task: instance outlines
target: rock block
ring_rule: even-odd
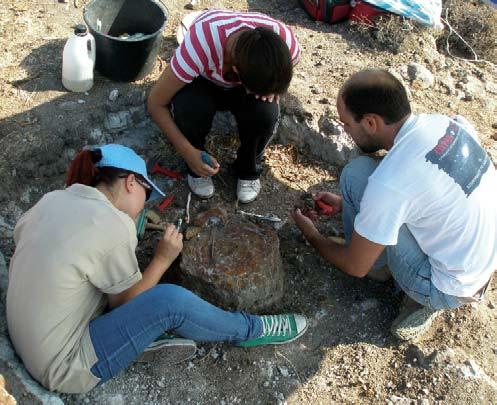
[[[210,302],[224,308],[257,312],[263,310],[280,300],[283,294],[284,276],[280,254],[277,232],[269,226],[255,224],[243,218],[230,216],[218,208],[200,214],[194,225],[201,225],[201,231],[191,239],[185,242],[180,265],[182,284]]]

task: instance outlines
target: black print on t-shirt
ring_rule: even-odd
[[[436,165],[453,179],[461,188],[468,197],[480,183],[482,175],[486,172],[490,165],[490,160],[485,151],[465,129],[453,122],[451,122],[446,131],[445,135],[440,139],[435,147],[425,156],[426,160]]]

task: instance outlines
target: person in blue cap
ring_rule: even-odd
[[[169,284],[158,284],[162,276],[183,249],[183,237],[172,224],[167,226],[151,261],[143,273],[139,269],[135,253],[137,239],[134,221],[144,207],[144,202],[164,195],[148,177],[144,160],[128,147],[112,144],[80,152],[72,162],[66,180],[67,188],[48,193],[20,218],[14,232],[16,249],[10,263],[7,297],[7,318],[9,334],[16,351],[32,376],[48,389],[68,393],[83,393],[115,376],[149,347],[160,347],[155,339],[168,330],[186,338],[205,342],[224,341],[246,347],[289,342],[301,336],[308,327],[305,316],[293,314],[258,316],[240,312],[227,312],[212,305],[180,286]]]

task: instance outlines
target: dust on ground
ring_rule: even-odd
[[[288,211],[304,192],[337,189],[340,168],[319,160],[296,148],[275,143],[268,148],[263,178],[263,190],[258,200],[249,206],[251,212],[274,214],[287,221],[280,231],[282,259],[287,273],[285,298],[270,312],[293,311],[305,313],[312,323],[305,337],[285,346],[241,349],[222,344],[202,344],[193,360],[173,367],[164,360],[146,364],[134,363],[118,377],[85,395],[63,395],[67,404],[266,403],[419,403],[496,403],[497,391],[497,285],[494,280],[482,305],[471,305],[442,314],[425,340],[414,344],[399,343],[389,333],[389,326],[398,311],[398,296],[392,284],[347,277],[319,258],[288,219]],[[1,248],[7,259],[13,254],[12,229],[20,215],[48,191],[62,187],[67,165],[77,149],[97,141],[136,142],[136,148],[146,157],[159,156],[166,166],[184,171],[180,159],[158,133],[143,127],[136,128],[139,139],[129,139],[129,131],[102,134],[91,129],[100,126],[108,112],[140,105],[143,96],[160,74],[176,46],[174,32],[185,11],[185,1],[167,0],[170,16],[155,71],[143,80],[133,83],[116,83],[97,75],[93,89],[87,95],[66,92],[61,85],[61,54],[72,25],[81,22],[83,1],[51,1],[0,0],[0,45],[2,50],[0,84],[0,203]],[[429,88],[413,85],[410,90],[414,112],[462,113],[476,125],[483,145],[496,163],[497,153],[496,87],[497,79],[495,67],[487,63],[469,63],[447,55],[439,34],[396,19],[379,29],[341,24],[332,26],[310,20],[295,0],[203,0],[202,6],[266,12],[293,27],[304,50],[288,95],[281,101],[284,112],[310,123],[327,114],[335,114],[334,101],[341,83],[353,72],[364,68],[379,67],[393,70],[408,83],[406,65],[414,61],[427,66],[437,79]],[[209,202],[193,201],[193,212],[221,204],[230,212],[236,211],[235,182],[227,169],[236,149],[232,134],[216,132],[211,136],[210,151],[221,160],[224,169],[214,181],[219,192]],[[188,187],[182,182],[169,182],[163,186],[175,195],[175,203],[163,216],[171,221],[183,213]],[[151,253],[154,234],[140,245],[138,253],[142,264]],[[318,224],[325,230],[341,226],[335,219]],[[113,88],[121,93],[115,106],[107,98]],[[29,403],[28,399],[18,398],[19,403]]]

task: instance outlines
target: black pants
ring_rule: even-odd
[[[198,78],[183,88],[173,98],[171,104],[171,110],[175,123],[184,135],[195,148],[204,150],[206,138],[211,129],[213,119],[216,112],[229,110],[234,116],[236,120],[241,144],[237,152],[237,158],[234,164],[234,168],[238,178],[246,180],[258,179],[261,171],[257,164],[263,156],[265,147],[271,139],[276,130],[279,116],[279,105],[274,101],[270,103],[256,99],[253,94],[247,94],[244,86],[238,86],[230,89],[226,89],[215,84],[204,78]],[[188,169],[190,174],[196,177],[196,175]]]

